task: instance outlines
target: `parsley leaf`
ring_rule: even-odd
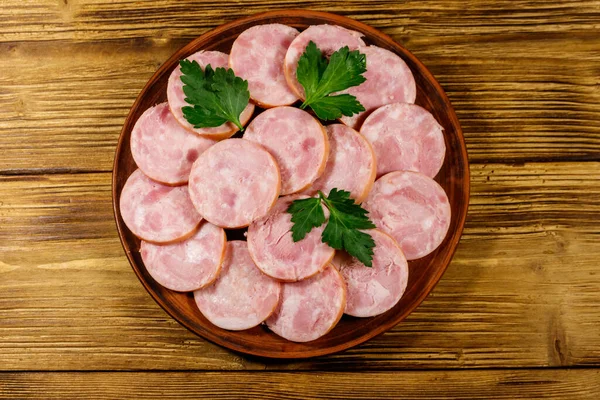
[[[298,63],[298,71],[304,71],[302,72],[297,72],[297,78],[299,82],[304,88],[306,93],[314,93],[317,89],[320,81],[328,65],[326,58],[322,56],[321,51],[319,50],[314,42],[310,41],[305,50]]]
[[[331,120],[339,118],[343,115],[350,116],[365,110],[356,97],[348,94],[332,95],[332,93],[341,91],[350,87],[358,86],[367,79],[362,75],[366,70],[366,56],[357,50],[352,51],[346,46],[333,53],[328,62],[314,42],[310,41],[298,62],[297,75],[298,80],[305,90],[306,100],[299,106],[303,109],[310,106],[319,118],[325,120]]]
[[[326,199],[320,191],[320,196],[325,204],[330,210],[332,216],[336,216],[341,213],[347,227],[353,229],[372,229],[377,227],[367,218],[368,211],[363,208],[352,199],[350,197],[350,192],[333,188],[330,192]]]
[[[343,246],[350,255],[356,258],[368,267],[372,267],[373,249],[375,246],[375,242],[369,234],[358,230],[347,230],[343,236]]]
[[[359,85],[367,79],[362,75],[366,70],[366,55],[359,52],[358,50],[350,51],[348,46],[345,46],[340,49],[331,55],[328,66],[324,72],[320,84],[320,90],[316,93],[320,95],[325,95]]]
[[[184,83],[183,90],[186,96],[185,100],[190,106],[181,107],[183,114],[187,121],[196,128],[213,127],[219,126],[228,121],[234,123],[241,131],[243,127],[239,119],[240,115],[249,102],[248,82],[236,76],[232,70],[219,67],[214,70],[208,64],[204,71],[196,61],[182,60],[180,64],[182,75],[180,80]]]
[[[319,198],[307,198],[293,201],[286,211],[292,214],[292,238],[294,242],[301,240],[315,227],[321,226],[325,221],[325,216]]]
[[[349,198],[349,192],[332,188],[327,198],[319,191],[319,196],[330,212],[330,216],[328,224],[322,234],[322,241],[339,250],[344,249],[352,256],[356,258],[368,267],[372,267],[373,248],[375,244],[371,236],[358,230],[360,229],[371,229],[376,227],[367,217],[368,212],[359,205],[354,203],[353,199]]]
[[[325,218],[322,207],[323,203],[328,209],[330,215],[326,226],[321,235],[322,241],[335,249],[344,250],[367,266],[372,267],[373,248],[375,244],[371,236],[361,230],[376,228],[367,216],[368,212],[350,198],[351,193],[333,188],[327,197],[319,190],[319,197],[297,200],[291,203],[287,210],[292,216],[292,237],[294,242],[301,240],[315,227],[321,226],[325,222]]]
[[[354,113],[358,113],[365,110],[361,103],[354,96],[347,94],[341,94],[337,95],[324,97],[310,104],[310,106],[320,119],[327,120],[333,120],[339,118],[343,115],[351,117]]]

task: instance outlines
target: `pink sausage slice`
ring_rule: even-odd
[[[182,107],[190,105],[185,100],[185,95],[183,91],[183,84],[180,78],[182,74],[178,64],[169,77],[167,91],[167,96],[170,109],[177,121],[185,128],[198,134],[212,139],[219,140],[227,138],[233,135],[239,129],[233,124],[228,122],[218,127],[202,128],[195,128],[183,117]],[[197,61],[201,68],[205,68],[209,63],[213,69],[220,67],[228,68],[229,55],[216,51],[200,51],[189,56],[187,60]],[[240,115],[240,122],[244,125],[249,121],[254,111],[254,105],[250,102]]]
[[[321,241],[321,234],[326,225],[313,229],[303,240],[293,243],[291,229],[291,214],[286,212],[292,201],[306,196],[289,196],[280,198],[267,216],[255,222],[249,226],[247,237],[250,254],[258,267],[266,274],[276,279],[284,281],[299,281],[312,276],[322,271],[327,265],[334,255],[334,249]]]
[[[276,334],[288,340],[295,342],[306,342],[314,340],[328,333],[339,321],[343,313],[346,302],[346,288],[342,276],[333,266],[329,265],[323,272],[309,279],[299,282],[282,284],[281,300],[275,312],[266,321],[267,326]]]
[[[400,170],[408,170],[422,173],[430,177],[434,177],[442,167],[445,156],[446,148],[441,125],[435,119],[427,110],[414,104],[394,103],[380,108],[373,112],[365,121],[360,131],[372,144],[377,157],[377,175],[381,176],[389,172]]]
[[[310,41],[313,41],[317,46],[325,55],[329,56],[344,46],[348,46],[350,50],[355,50],[361,46],[365,46],[365,42],[361,38],[362,34],[336,25],[314,25],[309,27],[295,38],[290,45],[286,54],[284,68],[286,80],[291,89],[301,98],[305,97],[304,89],[297,79],[296,74],[298,61],[305,50]]]
[[[131,133],[130,144],[132,155],[137,165],[146,175],[159,182],[169,185],[177,185],[186,183],[193,163],[202,152],[215,143],[215,141],[195,134],[183,128],[175,119],[168,107],[168,103],[162,103],[145,111],[137,121]]]
[[[129,177],[121,192],[120,203],[120,209],[121,215],[126,225],[135,235],[144,240],[156,243],[167,243],[182,240],[192,235],[196,230],[202,219],[191,202],[187,186],[180,186],[176,187],[166,186],[152,180],[146,176],[138,169]]]
[[[376,158],[370,143],[360,134],[354,130],[342,124],[334,124],[326,127],[330,146],[330,151],[324,173],[319,177],[307,191],[307,194],[314,194],[319,190],[326,194],[333,188],[349,191],[357,203],[361,203],[367,196],[375,180],[376,168]]]
[[[407,261],[398,244],[393,238],[377,229],[368,230],[376,245],[374,249],[373,264],[371,268],[365,266],[354,258],[342,252],[336,252],[334,263],[341,273],[347,285],[347,302],[345,310],[346,314],[357,317],[369,317],[381,314],[389,310],[396,305],[402,296],[407,286],[409,270]]]
[[[263,145],[276,159],[281,173],[281,194],[285,195],[301,191],[306,188],[322,174],[325,168],[329,151],[329,144],[325,130],[321,124],[307,112],[293,107],[277,107],[265,111],[259,115],[249,124],[244,135],[244,139]]]
[[[223,329],[234,330],[240,330],[249,329],[260,324],[273,313],[280,299],[281,287],[280,283],[265,275],[255,266],[247,250],[246,241],[232,241],[227,243],[225,258],[220,275],[212,285],[194,292],[195,301],[202,314],[213,324]]]
[[[277,163],[271,154],[263,147],[258,144],[242,139],[227,139],[214,145],[201,154],[194,164],[190,173],[189,188],[190,197],[198,212],[208,221],[223,228],[241,228],[266,215],[270,210],[279,196],[280,190],[280,175]]]
[[[417,172],[403,171],[397,171],[385,175],[376,181],[371,192],[362,206],[369,211],[369,217],[378,228],[389,234],[397,241],[408,260],[413,260],[426,256],[435,250],[444,239],[449,229],[451,217],[451,208],[446,194],[441,186],[431,178]]]
[[[416,98],[416,86],[414,78],[410,69],[400,57],[391,51],[375,46],[365,46],[357,50],[366,55],[367,65],[367,71],[363,74],[367,79],[361,85],[347,89],[340,93],[348,93],[355,96],[365,108],[364,112],[348,117],[344,116],[340,119],[343,123],[356,129],[360,127],[365,118],[378,107],[395,102],[414,103]]]
[[[234,71],[236,75],[248,81],[250,95],[253,100],[263,107],[269,107],[289,105],[298,100],[298,96],[290,89],[286,81],[283,67],[285,55],[292,41],[299,33],[296,29],[282,24],[267,24],[252,27],[241,33],[233,43],[229,58],[229,64]]]
[[[224,230],[205,221],[193,236],[181,242],[165,245],[158,245],[142,241],[140,250],[142,259],[149,274],[161,285],[171,290],[183,292],[193,291],[208,285],[216,279],[220,271],[225,252],[226,238]]]

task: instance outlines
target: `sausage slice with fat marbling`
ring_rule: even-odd
[[[341,124],[334,124],[326,126],[330,147],[330,152],[324,172],[304,193],[313,195],[319,190],[327,194],[331,189],[336,188],[350,192],[352,197],[357,203],[361,203],[367,196],[375,180],[376,168],[376,158],[370,143],[360,134],[348,126]]]
[[[196,290],[208,285],[216,279],[220,271],[224,256],[226,243],[226,237],[223,229],[204,221],[197,232],[189,238],[181,242],[164,245],[160,245],[142,241],[140,251],[143,262],[148,272],[158,283],[167,288],[175,291],[186,292]]]
[[[263,146],[244,139],[227,139],[212,146],[199,156],[192,168],[189,181],[189,191],[192,202],[200,215],[213,224],[225,228],[241,228],[266,215],[270,210],[280,194],[280,175],[277,163],[273,157]]]
[[[283,66],[285,56],[289,46],[299,32],[294,28],[281,24],[265,24],[251,27],[240,34],[233,43],[229,58],[229,64],[236,75],[248,81],[250,96],[256,103],[263,107],[271,107],[289,105],[298,100],[298,96],[291,90],[286,81]]]
[[[442,187],[431,178],[420,173],[408,171],[396,171],[385,175],[376,181],[369,195],[363,204],[363,208],[369,211],[369,217],[378,228],[392,236],[397,242],[408,260],[418,259],[431,253],[442,243],[449,229],[451,217],[451,210],[448,198]]]
[[[249,225],[247,236],[249,251],[257,266],[266,274],[276,279],[284,281],[299,281],[310,277],[322,271],[328,264],[334,255],[334,249],[321,241],[321,234],[324,229],[325,225],[312,229],[305,238],[297,242],[293,242],[291,229],[292,225],[291,214],[287,213],[287,209],[294,200],[308,197],[302,196],[289,196],[280,198],[267,216]]]
[[[120,210],[122,218],[129,229],[138,237],[149,242],[160,243],[167,243],[182,240],[192,235],[196,230],[202,219],[191,202],[187,186],[180,186],[174,187],[161,184],[150,179],[139,169],[131,174],[123,188],[120,197]]]
[[[281,174],[281,194],[285,195],[295,193],[305,189],[321,175],[324,171],[329,153],[329,144],[324,127],[313,117],[305,111],[292,107],[276,107],[265,111],[259,115],[250,123],[245,132],[244,139],[264,146],[275,158],[279,166]]]
[[[202,314],[213,324],[223,329],[234,330],[240,330],[249,329],[260,324],[273,313],[280,299],[281,287],[279,282],[265,275],[256,267],[249,254],[246,243],[242,241],[229,241],[227,245],[225,257],[220,275],[212,285],[194,292],[195,301]]]
[[[350,117],[342,116],[339,121],[355,129],[359,129],[365,118],[374,110],[384,105],[397,102],[414,103],[416,98],[416,85],[414,77],[409,67],[398,55],[388,50],[375,46],[365,46],[357,49],[366,56],[367,70],[364,74],[366,81],[357,86],[346,89],[339,93],[347,93],[355,96],[364,107],[365,111]]]
[[[397,242],[390,236],[377,229],[367,230],[375,243],[372,267],[366,267],[361,262],[344,252],[337,252],[333,262],[344,278],[347,285],[347,302],[345,310],[346,314],[357,317],[369,317],[381,314],[389,310],[396,305],[402,296],[407,286],[409,269],[407,261]]]
[[[324,271],[308,279],[298,282],[282,284],[281,300],[275,312],[266,321],[267,326],[276,334],[288,340],[296,342],[306,342],[314,340],[328,333],[339,321],[343,313],[346,302],[346,288],[342,275],[330,264]]]
[[[377,175],[381,176],[392,171],[405,170],[419,172],[433,178],[440,170],[444,161],[446,149],[442,127],[428,111],[418,105],[402,103],[394,103],[382,107],[373,112],[365,121],[360,132],[372,143],[377,159]]]
[[[145,111],[137,121],[131,133],[130,144],[132,155],[137,165],[146,175],[159,182],[169,185],[177,185],[186,183],[193,163],[202,152],[215,143],[215,141],[198,135],[182,127],[175,119],[168,107],[168,103],[161,103]]]

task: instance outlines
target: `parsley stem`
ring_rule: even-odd
[[[236,121],[232,121],[239,129],[240,133],[241,132],[245,129],[244,128],[240,121],[239,120],[239,119],[234,120]]]
[[[319,197],[320,199],[326,201],[326,198],[324,194],[321,190],[318,191]]]
[[[319,197],[325,205],[329,210],[331,214],[334,214],[335,212],[334,208],[331,205],[329,201],[322,191],[318,190]]]
[[[330,213],[330,220],[332,219],[337,220],[340,224],[346,228],[347,228],[346,224],[344,223],[342,218],[340,218],[340,214],[333,204],[332,205],[329,199],[325,196],[323,192],[319,190],[318,192],[320,198],[327,208],[329,209]]]
[[[308,96],[300,106],[301,109],[305,109],[307,107],[312,103],[314,99],[309,96]]]

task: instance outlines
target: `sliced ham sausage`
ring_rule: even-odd
[[[396,305],[402,296],[407,286],[409,269],[407,261],[397,242],[390,236],[377,229],[368,231],[375,243],[373,259],[371,268],[365,266],[357,260],[342,252],[337,252],[333,263],[340,271],[347,285],[347,302],[345,310],[346,314],[357,317],[369,317],[381,314],[389,310]]]
[[[198,212],[208,221],[223,228],[238,228],[245,227],[254,221],[267,215],[280,194],[280,175],[277,163],[268,151],[260,145],[244,139],[227,139],[212,146],[199,156],[191,170],[189,184],[189,191],[191,199]]]
[[[303,240],[293,243],[291,229],[292,225],[291,214],[287,213],[287,209],[294,199],[307,198],[303,196],[288,196],[280,198],[267,216],[255,222],[249,226],[247,237],[250,254],[258,267],[266,274],[276,279],[284,281],[297,281],[305,279],[316,274],[325,268],[334,255],[334,249],[322,242],[321,235],[325,225],[311,230]]]
[[[305,50],[310,41],[314,42],[321,51],[327,56],[329,56],[344,46],[348,46],[350,50],[355,50],[361,46],[365,46],[365,42],[361,38],[362,34],[336,25],[314,25],[309,27],[295,38],[290,45],[285,57],[284,69],[286,79],[291,89],[301,98],[305,98],[304,90],[302,86],[298,81],[296,75],[298,61]]]
[[[162,103],[145,111],[137,121],[131,133],[130,144],[132,155],[138,167],[149,177],[159,182],[169,185],[177,185],[186,183],[193,163],[202,152],[215,143],[215,141],[195,134],[183,128],[175,119],[168,107],[168,103]]]
[[[143,262],[150,275],[161,285],[171,290],[183,292],[193,291],[208,285],[216,279],[220,271],[225,252],[226,238],[224,230],[205,221],[194,235],[184,241],[172,244],[160,245],[142,241],[140,251]]]
[[[326,194],[333,188],[342,189],[348,191],[357,203],[361,203],[367,196],[375,180],[376,168],[376,158],[370,143],[360,134],[347,126],[340,124],[334,124],[326,127],[330,146],[330,152],[324,172],[305,193],[312,195],[320,190]]]
[[[371,142],[377,157],[377,175],[381,176],[389,172],[400,170],[408,170],[422,173],[433,178],[441,169],[445,156],[446,148],[441,125],[435,119],[432,114],[418,105],[401,103],[394,103],[380,108],[373,112],[365,121],[361,128],[361,133]]]
[[[279,166],[281,174],[281,195],[294,193],[305,189],[323,173],[329,152],[329,144],[325,130],[321,124],[307,112],[293,107],[277,107],[265,111],[259,115],[249,124],[244,135],[244,139],[261,144],[274,156]]]
[[[451,210],[448,198],[442,187],[432,179],[420,173],[407,171],[397,171],[385,175],[376,181],[371,192],[363,204],[363,208],[369,211],[369,217],[378,228],[392,236],[397,242],[408,260],[413,260],[426,256],[435,250],[444,239],[449,229],[451,217]]]
[[[333,266],[329,265],[323,272],[311,278],[299,282],[282,284],[281,300],[275,312],[266,321],[267,326],[276,334],[288,340],[296,342],[306,342],[314,340],[326,334],[335,326],[342,316],[346,302],[346,291],[345,284],[341,275]]]
[[[121,192],[120,201],[120,210],[123,220],[127,226],[135,235],[144,240],[156,243],[167,243],[185,239],[194,233],[202,219],[191,202],[187,186],[174,187],[163,185],[150,179],[138,169],[129,177]]]
[[[273,313],[279,301],[281,289],[280,283],[265,275],[255,266],[248,252],[246,241],[232,241],[227,243],[225,258],[220,275],[212,285],[194,292],[195,301],[202,314],[213,324],[223,329],[234,330],[242,330],[251,328],[260,324]]]
[[[284,60],[288,47],[299,32],[294,28],[281,24],[267,24],[252,27],[241,33],[233,43],[229,58],[229,64],[237,76],[247,80],[251,98],[262,107],[269,107],[289,105],[298,100],[298,96],[291,90],[286,81],[283,68]]]
[[[414,103],[416,98],[416,86],[414,78],[410,69],[400,57],[391,51],[375,46],[365,46],[357,50],[366,55],[367,65],[367,70],[364,74],[366,81],[359,85],[345,90],[340,93],[347,93],[356,96],[357,100],[363,105],[366,111],[349,117],[343,116],[340,120],[347,125],[357,129],[359,128],[367,115],[377,108],[384,105],[397,102]]]
[[[168,81],[167,93],[168,103],[171,111],[178,122],[185,128],[198,134],[212,139],[219,140],[227,138],[233,135],[239,129],[232,123],[228,122],[218,127],[200,128],[195,128],[187,121],[183,115],[182,107],[189,106],[185,99],[186,97],[183,91],[183,84],[181,80],[181,71],[178,64],[171,74]],[[216,51],[201,51],[191,55],[187,59],[192,61],[196,61],[203,70],[209,63],[214,70],[219,67],[228,68],[229,55]],[[254,105],[250,102],[240,115],[240,122],[244,125],[249,121],[254,111]]]

